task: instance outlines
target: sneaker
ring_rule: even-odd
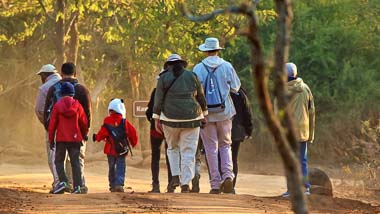
[[[53,192],[53,194],[62,194],[66,191],[65,190],[68,186],[69,185],[65,182],[60,182],[55,188]]]
[[[195,175],[193,179],[192,180],[192,190],[191,188],[190,192],[195,193],[199,193],[200,191],[199,181],[200,179],[200,175]]]
[[[190,189],[189,185],[182,185],[181,188],[181,193],[190,193]]]
[[[82,192],[81,193],[81,188],[82,187],[78,186],[77,187],[76,186],[71,194],[81,194]]]
[[[80,187],[81,191],[81,194],[87,194],[88,192],[88,187],[86,186],[82,186]]]
[[[283,192],[282,197],[286,198],[290,197],[290,193],[288,191],[284,193]],[[311,193],[310,192],[310,188],[306,188],[305,192],[303,193],[306,195],[310,195]]]
[[[221,188],[220,188],[223,193],[232,193],[233,187],[233,183],[231,178],[226,178],[222,184],[221,183]]]
[[[124,190],[123,186],[119,185],[115,185],[117,186],[113,187],[114,192],[124,192]]]
[[[158,184],[153,183],[152,186],[152,190],[148,191],[148,193],[160,193],[160,185]]]
[[[66,185],[67,183],[66,189],[65,187],[64,192],[70,193],[74,191],[74,189],[72,185],[70,185],[72,184],[67,182]]]
[[[210,194],[220,194],[220,190],[218,189],[211,189],[209,193]]]
[[[303,193],[306,195],[310,195],[311,194],[310,189],[311,188],[306,188],[305,192]]]
[[[286,192],[282,194],[282,197],[286,198],[290,197],[290,195],[288,191],[286,191]]]

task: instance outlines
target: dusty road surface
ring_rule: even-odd
[[[150,189],[150,171],[146,169],[140,169],[128,166],[127,170],[126,193],[108,193],[107,166],[105,161],[98,161],[86,165],[86,182],[90,192],[85,195],[73,195],[69,194],[59,195],[47,194],[51,178],[46,166],[33,166],[0,164],[0,213],[131,213],[250,213],[291,213],[289,200],[278,197],[285,189],[285,179],[280,176],[269,176],[246,174],[239,175],[237,195],[208,195],[209,188],[206,174],[202,174],[201,181],[201,194],[182,194],[178,193],[170,194],[166,193],[156,194],[145,193]],[[311,213],[380,213],[380,208],[376,205],[348,199],[338,198],[331,198],[315,195],[311,195],[308,199],[309,206]],[[161,190],[163,193],[167,183],[164,170],[161,170]]]

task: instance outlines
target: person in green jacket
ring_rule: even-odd
[[[167,67],[167,71],[162,73],[158,79],[154,101],[153,114],[155,121],[155,127],[158,132],[164,133],[168,145],[167,154],[169,159],[172,176],[170,184],[173,187],[181,185],[181,192],[186,193],[190,192],[189,184],[194,177],[195,161],[195,157],[201,125],[206,123],[205,117],[208,113],[207,106],[202,86],[196,74],[185,69],[187,62],[181,58],[178,54],[173,54],[168,57],[164,67]]]
[[[298,142],[300,142],[299,147],[299,157],[302,169],[302,173],[306,190],[305,191],[305,195],[310,195],[310,183],[308,177],[308,169],[307,148],[307,144],[312,142],[314,140],[315,118],[315,109],[313,96],[309,87],[297,74],[297,66],[293,63],[286,63],[286,68],[288,80],[287,86],[288,92],[290,98],[289,103],[289,108],[293,114],[293,118],[296,130],[296,137]],[[289,197],[289,193],[288,191],[283,194],[283,197]],[[275,105],[275,112],[278,113],[277,105]]]

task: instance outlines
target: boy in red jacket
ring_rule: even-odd
[[[74,191],[72,193],[76,194],[81,193],[82,179],[82,173],[79,160],[80,150],[82,140],[87,140],[88,129],[87,118],[81,105],[77,100],[73,99],[74,93],[74,86],[68,82],[62,83],[61,91],[62,97],[54,106],[51,115],[51,117],[48,129],[49,137],[49,142],[52,149],[54,148],[54,141],[56,146],[55,159],[55,164],[60,183],[55,188],[53,192],[54,194],[63,193],[68,186],[68,179],[65,172],[64,163],[66,155],[66,151],[68,152],[71,162],[74,187]]]
[[[97,141],[99,142],[105,139],[106,142],[104,148],[104,152],[107,156],[109,168],[109,190],[112,192],[124,192],[124,186],[126,166],[126,154],[120,155],[116,152],[115,147],[113,140],[105,126],[105,124],[115,127],[119,125],[125,117],[126,112],[124,104],[122,99],[113,99],[109,104],[108,110],[110,114],[104,120],[104,124],[101,128],[98,133],[93,135],[93,142]],[[138,141],[137,133],[135,128],[130,124],[128,120],[125,120],[125,127],[126,135],[130,144],[134,147],[137,145]]]

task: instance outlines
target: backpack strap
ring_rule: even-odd
[[[219,66],[216,67],[210,72],[207,65],[202,62],[201,62],[205,68],[209,75],[211,73],[213,76]],[[220,91],[219,85],[217,80],[215,76],[215,83],[218,89],[220,100],[223,102],[224,101]],[[206,78],[205,88],[206,90],[207,86],[208,82]],[[206,77],[209,78],[209,76]]]
[[[126,130],[126,124],[125,126],[126,122],[126,119],[124,118],[122,118],[121,123],[122,129],[125,130],[126,138],[128,137],[128,134]],[[124,139],[127,140],[127,145],[129,149],[131,156],[133,156],[132,148],[129,141],[130,140]]]

